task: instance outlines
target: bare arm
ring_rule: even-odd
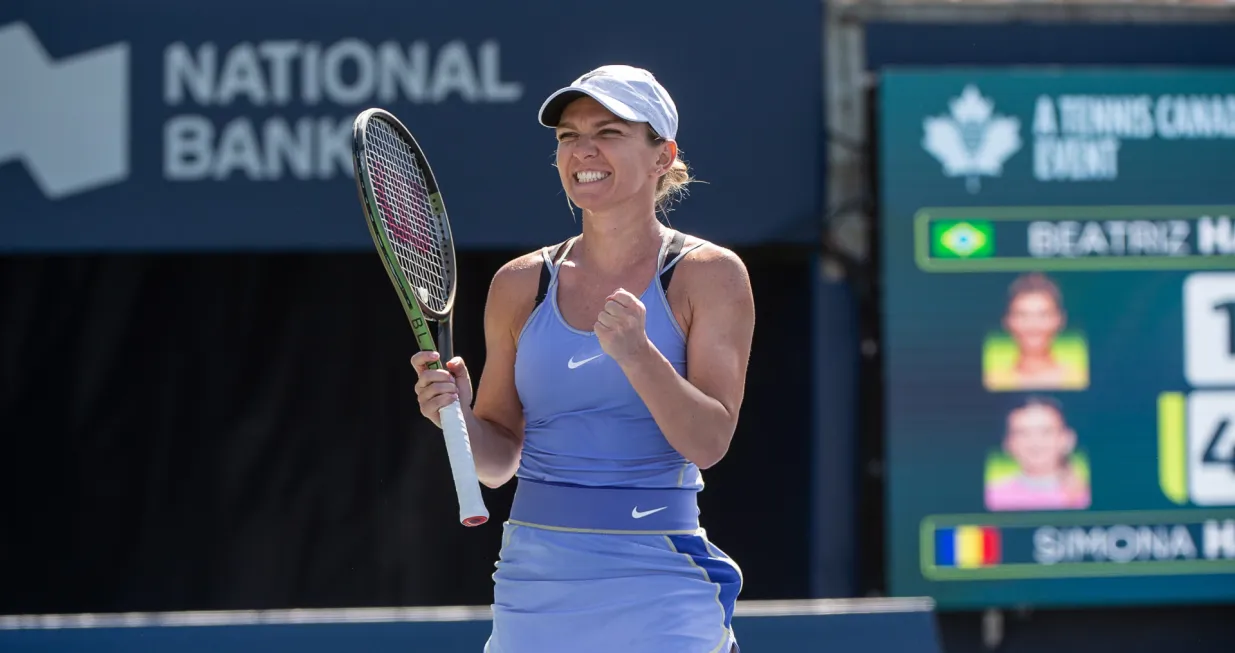
[[[505,264],[496,274],[489,289],[484,318],[486,351],[485,364],[473,400],[469,372],[460,360],[446,363],[449,371],[424,369],[429,353],[418,353],[412,360],[420,376],[417,392],[422,414],[438,424],[437,409],[447,405],[457,396],[462,405],[478,479],[487,487],[496,488],[510,480],[517,471],[524,438],[523,410],[515,387],[514,367],[517,336],[531,311],[540,269],[540,254],[535,252]]]
[[[649,340],[646,347],[622,363],[626,376],[645,403],[670,444],[687,459],[704,469],[718,463],[728,450],[736,426],[743,397],[755,318],[753,297],[746,268],[737,255],[720,247],[705,245],[680,262],[674,277],[674,286],[681,284],[689,303],[690,316],[687,343],[687,376],[683,379]]]
[[[503,266],[495,275],[488,294],[485,317],[486,358],[473,407],[464,412],[472,439],[478,477],[485,486],[498,488],[513,478],[518,468],[524,439],[524,421],[523,410],[515,385],[514,367],[518,334],[531,311],[541,264],[539,252],[521,257]],[[482,433],[479,452],[472,432],[473,426]]]

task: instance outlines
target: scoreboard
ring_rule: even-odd
[[[893,595],[932,595],[941,608],[1142,604],[1235,600],[1235,72],[1171,70],[946,70],[893,70],[883,76],[880,100],[880,214],[889,580]]]

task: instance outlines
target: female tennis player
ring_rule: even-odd
[[[447,361],[447,370],[424,369],[437,354],[419,353],[411,359],[420,376],[416,388],[422,414],[437,424],[439,409],[458,398],[464,409],[479,479],[491,488],[519,478],[496,569],[493,628],[487,653],[724,653],[738,650],[730,619],[743,581],[737,564],[709,541],[699,524],[696,494],[704,486],[700,471],[720,462],[728,448],[738,419],[754,324],[753,298],[745,266],[732,251],[664,227],[655,216],[691,181],[676,144],[678,116],[674,102],[649,71],[626,66],[603,66],[551,95],[540,109],[540,122],[557,133],[557,169],[568,199],[582,210],[582,232],[565,242],[509,261],[493,278],[485,312],[487,358],[473,403],[470,377],[462,358]]]
[[[1067,321],[1061,292],[1057,284],[1042,273],[1032,272],[1017,277],[1010,287],[1008,302],[1003,320],[1004,327],[1016,345],[1016,355],[1003,367],[992,367],[986,370],[985,386],[990,390],[1045,390],[1052,389],[1073,390],[1086,388],[1089,382],[1087,369],[1082,358],[1080,364],[1062,357],[1054,348]]]

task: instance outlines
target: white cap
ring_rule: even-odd
[[[679,121],[676,106],[668,93],[648,70],[625,65],[606,65],[589,72],[578,78],[569,86],[556,91],[546,99],[539,112],[540,123],[547,127],[556,127],[567,104],[583,95],[590,96],[620,118],[628,121],[648,123],[657,134],[666,140],[675,140]]]

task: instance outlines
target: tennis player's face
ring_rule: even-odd
[[[1015,410],[1008,416],[1005,449],[1019,464],[1023,472],[1029,475],[1047,475],[1058,471],[1065,457],[1073,449],[1075,436],[1067,427],[1059,413],[1051,407],[1035,405]]]
[[[663,149],[650,143],[646,125],[639,123],[629,123],[618,118],[593,99],[584,96],[568,105],[557,128],[557,165],[563,186],[572,202],[584,210],[597,211],[644,197],[650,205],[654,197],[658,173],[658,161]]]
[[[1049,353],[1053,341],[1062,324],[1063,319],[1060,310],[1051,296],[1042,292],[1029,292],[1018,295],[1010,304],[1005,320],[1005,326],[1009,333],[1017,343],[1022,353],[1042,355]]]

